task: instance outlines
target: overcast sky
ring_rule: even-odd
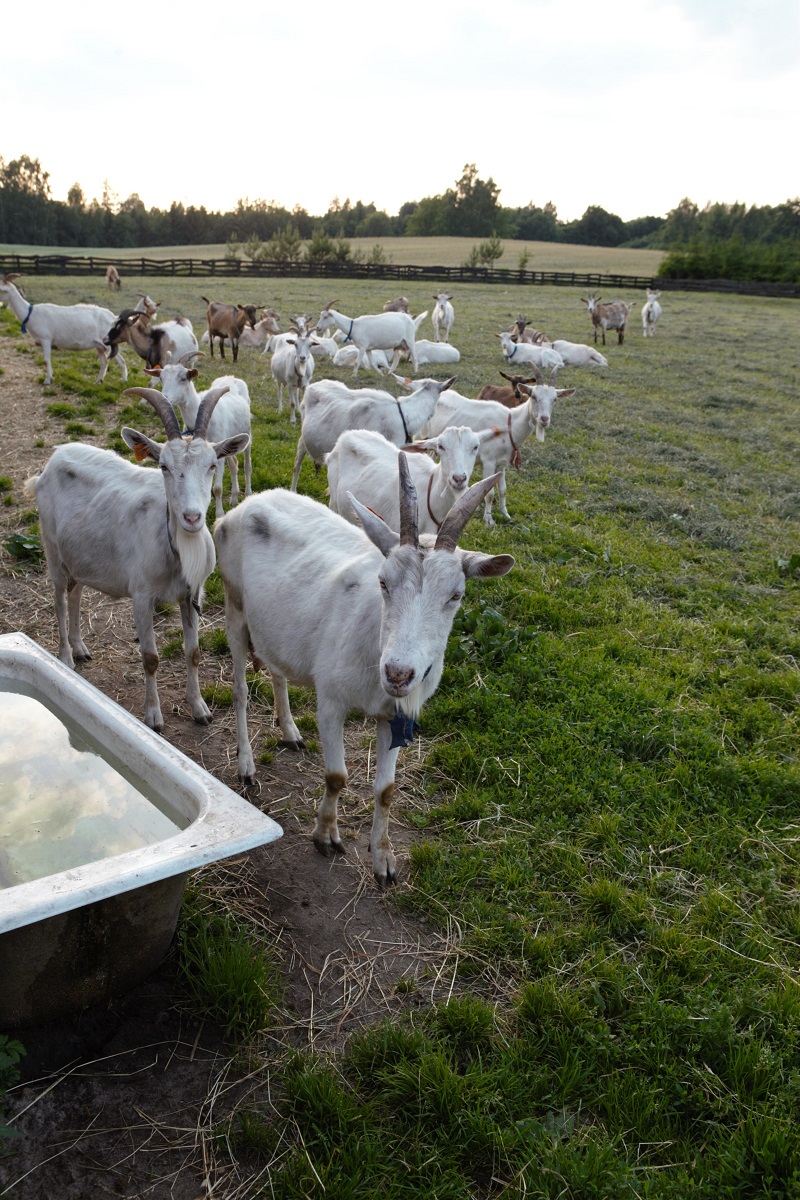
[[[105,178],[121,200],[136,191],[147,206],[167,207],[173,200],[227,211],[240,197],[259,198],[321,214],[335,196],[365,201],[395,214],[403,202],[446,191],[469,162],[500,187],[502,205],[555,202],[560,219],[578,218],[589,204],[598,204],[624,218],[665,214],[686,195],[701,206],[715,200],[774,205],[799,194],[800,5],[797,0],[537,0],[450,0],[266,6],[209,3],[133,6],[86,0],[77,5],[41,0],[33,10],[19,3],[4,7],[0,156],[39,158],[58,200],[78,181],[88,199],[101,196]]]

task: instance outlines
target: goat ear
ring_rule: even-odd
[[[122,427],[121,435],[126,444],[132,449],[138,462],[143,462],[147,457],[158,463],[160,459],[161,445],[140,432],[128,427]]]
[[[363,505],[348,491],[347,497],[366,534],[385,557],[399,544],[400,537],[372,510]]]
[[[188,368],[187,371],[187,379],[192,379],[196,378],[199,374],[199,370],[196,368]]]
[[[405,452],[418,453],[423,453],[429,450],[436,448],[437,442],[435,438],[404,445],[398,448]]]
[[[575,394],[576,388],[571,388],[569,389],[561,389],[556,391],[556,396],[559,398],[567,398]]]
[[[458,551],[461,563],[466,578],[486,578],[502,576],[508,573],[516,563],[513,556],[507,554],[495,555],[489,555],[478,552]]]
[[[161,374],[161,368],[159,367],[150,368],[148,367],[142,368],[146,374],[152,377],[159,378],[160,380]]]
[[[239,434],[226,439],[221,442],[212,444],[218,459],[224,459],[240,453],[246,448],[250,441],[250,434]]]

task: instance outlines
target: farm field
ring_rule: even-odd
[[[517,269],[521,255],[526,251],[530,254],[526,269],[544,271],[559,270],[581,272],[641,275],[655,275],[665,252],[658,250],[596,247],[558,243],[528,242],[505,239],[503,257],[496,262],[499,267]],[[349,239],[353,251],[368,257],[376,243],[382,247],[389,262],[399,265],[414,265],[459,266],[464,263],[472,248],[481,238],[397,238]],[[222,243],[209,245],[137,248],[138,249],[45,247],[0,244],[0,253],[93,255],[118,261],[141,258],[156,259],[190,258],[205,259],[224,259],[227,247]]]
[[[238,1022],[231,997],[221,1006],[179,993],[173,1002],[229,1031],[224,1087],[209,1088],[201,1152],[188,1134],[180,1146],[187,1200],[209,1179],[216,1197],[476,1198],[795,1198],[800,1197],[800,1069],[800,729],[800,477],[796,426],[800,326],[794,302],[673,292],[661,298],[665,310],[654,339],[642,339],[639,311],[645,295],[605,296],[637,301],[624,345],[608,340],[608,369],[562,370],[558,385],[576,392],[558,402],[544,443],[526,442],[519,471],[508,468],[509,523],[469,522],[461,546],[516,556],[510,575],[467,588],[438,692],[423,710],[420,749],[407,750],[392,827],[401,882],[383,897],[375,894],[368,859],[370,728],[354,719],[347,746],[357,755],[344,806],[348,865],[329,867],[310,845],[311,813],[321,780],[312,695],[299,688],[295,697],[309,749],[291,762],[276,743],[268,689],[254,677],[252,718],[262,802],[288,831],[269,861],[262,894],[242,885],[241,863],[194,879],[181,939],[185,964],[204,922],[231,921],[284,982],[259,1022]],[[0,310],[0,386],[11,428],[0,453],[1,541],[36,532],[21,483],[59,441],[78,436],[120,449],[123,423],[163,438],[151,411],[124,398],[114,364],[99,387],[95,355],[54,352],[55,383],[42,395],[40,357],[7,310]],[[460,286],[454,294],[459,365],[421,369],[471,396],[505,369],[495,334],[521,313],[553,337],[592,342],[591,325],[577,289]],[[211,735],[181,716],[182,675],[164,654],[166,737],[237,787],[220,588],[213,576],[204,613],[201,681],[216,713]],[[243,349],[235,370],[249,382],[254,418],[254,490],[288,485],[298,433],[278,412],[268,356]],[[22,280],[29,300],[129,305],[144,290],[203,331],[205,281],[129,278],[112,301],[101,280],[42,277]],[[19,627],[55,651],[54,625],[44,568],[4,548],[0,562],[0,632]],[[119,682],[98,650],[86,673],[141,716],[141,672],[124,601],[113,618],[98,604],[93,633],[114,643]],[[216,299],[276,306],[282,316],[318,312],[329,297],[314,280],[283,280],[242,296],[233,281],[208,281]],[[372,283],[336,281],[337,307],[349,315],[377,311],[389,295]],[[280,873],[283,851],[319,890],[309,913],[280,900],[297,886]],[[381,967],[375,945],[395,924],[418,938],[418,951]],[[65,1159],[36,1169],[42,1197],[64,1187]],[[325,501],[325,478],[305,461],[299,490]],[[361,903],[369,906],[358,936],[336,932]],[[351,956],[332,987],[328,962],[350,939]],[[159,649],[181,628],[176,613],[161,617]],[[224,370],[208,356],[198,361],[203,387]],[[130,385],[149,381],[126,349]],[[433,303],[421,289],[408,297],[415,315]],[[317,362],[315,378],[352,376]],[[111,1103],[112,1076],[94,1099]]]

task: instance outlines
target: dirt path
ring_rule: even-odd
[[[217,1162],[213,1132],[245,1095],[266,1090],[271,1058],[289,1044],[336,1048],[358,1026],[445,994],[451,982],[455,947],[399,916],[392,899],[375,889],[367,850],[372,807],[370,768],[374,758],[374,724],[355,722],[347,730],[347,754],[351,777],[340,826],[349,853],[330,862],[315,852],[309,837],[323,770],[320,755],[276,749],[272,763],[259,768],[260,790],[251,799],[283,825],[280,842],[204,872],[203,879],[223,904],[255,916],[280,955],[287,982],[285,1009],[279,1030],[248,1079],[241,1080],[217,1031],[187,1015],[173,957],[133,993],[70,1019],[17,1033],[27,1050],[23,1081],[10,1095],[10,1114],[21,1136],[15,1157],[0,1163],[0,1195],[22,1200],[80,1200],[108,1195],[184,1199],[239,1194],[243,1176],[237,1164]],[[0,541],[26,527],[21,516],[30,506],[22,491],[23,480],[43,467],[54,444],[64,439],[61,421],[48,415],[38,367],[21,340],[0,337],[0,395],[3,417],[0,475],[11,480],[13,503],[0,507]],[[143,679],[129,602],[112,603],[95,593],[86,593],[85,610],[93,659],[80,669],[84,676],[136,716],[142,716]],[[182,659],[161,662],[159,681],[166,738],[236,791],[234,718],[230,709],[218,709],[211,727],[196,726],[184,711]],[[50,590],[43,568],[21,567],[0,548],[0,633],[20,630],[54,653],[57,641]],[[402,825],[402,811],[413,803],[420,756],[409,749],[402,758],[393,835],[403,882],[410,834]],[[200,683],[230,682],[229,660],[204,655]],[[157,639],[180,627],[177,613],[158,618]],[[268,712],[252,716],[252,735],[258,745]],[[219,611],[202,619],[207,629],[222,621]],[[415,988],[395,990],[398,981],[414,978]]]

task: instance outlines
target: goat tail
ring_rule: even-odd
[[[26,495],[33,500],[35,500],[36,496],[37,485],[41,475],[32,475],[23,483],[23,490]]]

